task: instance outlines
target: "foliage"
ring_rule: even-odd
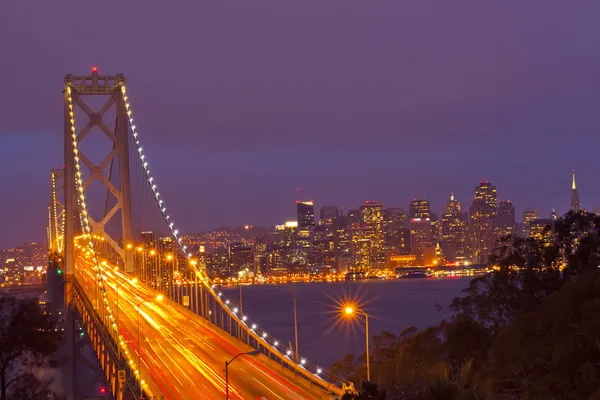
[[[497,266],[496,271],[472,280],[462,296],[454,299],[449,308],[451,316],[437,326],[420,331],[412,327],[398,335],[385,332],[373,338],[370,354],[373,382],[386,392],[388,399],[418,400],[561,399],[600,399],[600,300],[600,217],[589,213],[577,212],[567,214],[547,228],[540,238],[505,237],[501,239],[490,261]],[[364,356],[348,357],[332,366],[335,372],[357,383],[364,379]]]
[[[52,354],[56,351],[60,337],[51,320],[41,309],[34,299],[19,299],[15,297],[0,297],[0,400],[16,397],[23,385],[40,387],[40,385],[31,385],[32,380],[38,379],[33,375],[37,369],[47,365]]]
[[[33,374],[24,374],[11,388],[10,393],[11,391],[10,400],[34,400],[47,399],[53,394],[49,388],[50,382],[43,381],[41,380]]]

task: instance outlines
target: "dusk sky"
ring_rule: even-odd
[[[0,154],[3,189],[1,198],[0,249],[45,237],[51,168],[62,165],[62,87],[65,74],[88,74],[94,65],[104,74],[124,73],[147,157],[173,219],[184,233],[244,224],[270,225],[294,218],[297,187],[303,187],[303,199],[313,199],[317,208],[326,203],[353,209],[366,199],[406,208],[413,197],[428,198],[438,213],[452,190],[467,209],[479,180],[488,180],[497,186],[499,199],[512,199],[519,215],[527,207],[539,208],[542,214],[569,209],[571,168],[576,168],[582,205],[590,210],[600,203],[598,148],[600,144],[600,4],[597,0],[391,1],[317,0],[161,1],[3,0],[0,4]]]

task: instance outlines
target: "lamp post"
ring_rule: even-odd
[[[136,309],[137,307],[137,331],[138,353],[138,365],[139,371],[140,393],[140,398],[143,394],[142,375],[141,354],[142,350],[142,345],[140,341],[140,307],[148,301],[152,300],[152,298],[147,298],[137,304]],[[154,298],[158,301],[162,301],[164,295],[159,295]]]
[[[228,371],[228,367],[234,360],[240,356],[245,355],[255,356],[259,354],[259,350],[255,350],[249,352],[241,353],[237,355],[230,360],[225,362],[225,367],[226,387],[226,400],[229,400],[229,388]]]
[[[343,311],[346,315],[350,317],[356,314],[363,315],[365,318],[366,343],[366,359],[367,379],[370,383],[370,368],[369,345],[369,329],[368,314],[362,310],[351,306],[346,306]]]
[[[239,301],[240,315],[243,315],[243,304],[242,291],[242,287],[241,283],[237,283],[239,284]]]
[[[296,293],[295,288],[292,288],[293,294],[294,319],[294,325],[295,345],[295,361],[298,362],[299,360],[298,336],[297,321],[296,299]]]

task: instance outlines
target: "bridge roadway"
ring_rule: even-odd
[[[225,395],[225,384],[224,363],[240,353],[252,350],[249,346],[215,327],[201,317],[166,297],[161,301],[156,300],[157,292],[140,283],[132,283],[128,275],[101,265],[108,280],[107,295],[112,308],[116,313],[117,284],[119,297],[119,329],[136,364],[140,354],[137,338],[138,317],[137,304],[148,299],[140,308],[140,334],[142,366],[141,376],[147,383],[147,394],[170,399],[223,399]],[[293,372],[284,369],[277,363],[262,354],[258,356],[242,356],[229,366],[230,399],[257,399],[280,400],[313,399],[331,399],[336,397],[313,385],[294,380]],[[90,261],[80,260],[76,274],[87,293],[94,294],[96,278]]]

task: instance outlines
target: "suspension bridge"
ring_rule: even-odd
[[[65,311],[66,350],[71,354],[66,390],[69,398],[82,398],[76,393],[78,332],[86,334],[111,396],[117,399],[335,399],[355,390],[353,385],[327,372],[324,368],[297,354],[297,350],[268,334],[268,328],[244,314],[241,305],[229,299],[210,279],[203,264],[185,242],[171,218],[150,169],[124,74],[101,76],[95,67],[89,76],[66,75],[64,82],[64,167],[51,170],[51,197],[48,209],[48,237],[49,249],[48,292],[52,309]],[[186,184],[175,177],[169,184]]]

